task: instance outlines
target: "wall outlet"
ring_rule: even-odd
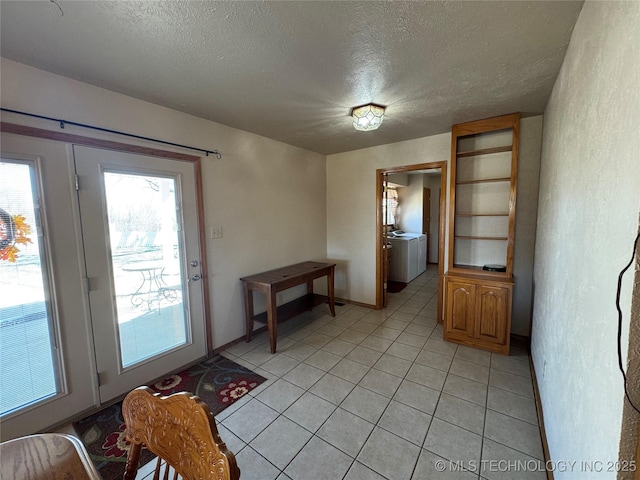
[[[210,238],[212,239],[223,238],[222,227],[211,227],[210,230]]]

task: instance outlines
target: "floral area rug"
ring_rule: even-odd
[[[187,391],[199,396],[209,407],[214,415],[220,412],[266,380],[265,378],[222,356],[217,355],[188,369],[168,377],[149,386],[156,392],[166,396],[176,392]],[[83,443],[103,480],[115,480],[123,477],[129,444],[125,436],[125,427],[121,412],[122,401],[72,424]],[[152,460],[155,456],[143,448],[140,463],[142,465]]]

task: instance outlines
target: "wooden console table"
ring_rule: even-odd
[[[331,313],[335,318],[334,295],[334,274],[335,264],[308,261],[241,278],[243,285],[246,325],[246,342],[251,341],[254,320],[267,323],[270,341],[271,353],[276,353],[277,333],[277,322],[286,320],[306,310],[310,310],[315,306],[328,302]],[[279,307],[276,306],[276,293],[304,283],[307,285],[307,294]],[[253,302],[253,290],[266,294],[267,312],[254,316]],[[313,280],[327,275],[328,296],[313,294]]]

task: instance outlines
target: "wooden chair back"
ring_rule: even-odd
[[[164,469],[163,479],[169,479],[169,467],[173,467],[175,480],[179,476],[185,480],[239,480],[240,474],[234,455],[228,450],[218,433],[213,415],[207,405],[198,397],[186,392],[177,393],[166,397],[156,394],[147,387],[140,387],[130,392],[125,398],[121,409],[126,426],[127,438],[131,443],[123,480],[134,480],[138,469],[140,453],[143,446],[158,457],[154,480],[160,479],[163,463]]]

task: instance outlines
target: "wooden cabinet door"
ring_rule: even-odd
[[[477,321],[474,336],[483,341],[502,345],[506,343],[507,327],[509,319],[510,304],[509,306],[510,297],[508,288],[494,286],[478,285],[476,295],[477,295],[476,304],[476,315]]]
[[[445,338],[465,339],[474,335],[476,285],[472,283],[462,282],[448,279],[446,286],[446,301]]]

